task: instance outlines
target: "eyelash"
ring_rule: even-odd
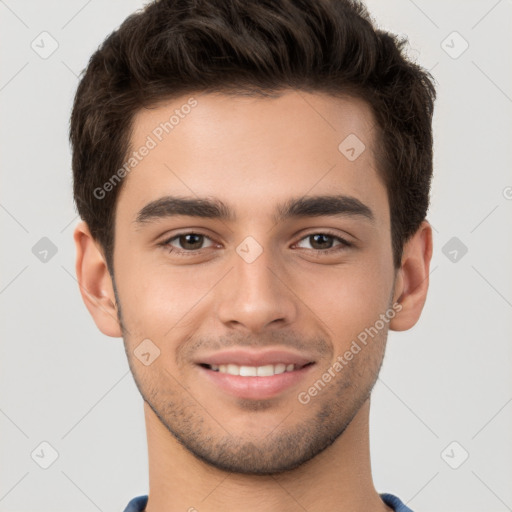
[[[313,232],[302,237],[297,243],[299,243],[305,239],[315,235],[325,235],[334,239],[335,240],[340,242],[340,245],[326,249],[314,250],[316,249],[305,249],[321,255],[326,255],[345,250],[348,248],[353,247],[353,244],[338,236],[328,230],[323,231]],[[191,235],[199,235],[212,241],[210,237],[202,233],[194,231],[187,231],[189,232],[178,233],[158,244],[168,251],[169,254],[172,253],[187,257],[188,256],[195,256],[204,249],[190,250],[181,250],[170,245],[170,243],[182,236]]]

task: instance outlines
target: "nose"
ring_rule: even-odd
[[[290,287],[290,280],[283,266],[278,263],[269,251],[264,250],[254,261],[248,262],[236,252],[233,256],[233,268],[216,289],[217,295],[216,299],[218,319],[228,328],[250,331],[256,333],[269,329],[278,328],[289,326],[295,321],[297,313],[297,300]]]

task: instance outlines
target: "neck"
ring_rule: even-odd
[[[279,474],[267,476],[226,473],[199,460],[184,448],[168,431],[154,414],[150,407],[144,402],[148,444],[149,470],[149,496],[146,512],[218,512],[228,510],[243,510],[247,512],[294,512],[298,510],[340,512],[344,511],[359,512],[385,512],[390,510],[380,498],[373,485],[371,474],[369,446],[369,416],[370,400],[368,399],[341,436],[328,448],[311,460],[294,470]]]

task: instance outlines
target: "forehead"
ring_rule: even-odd
[[[215,93],[188,94],[140,111],[134,117],[128,159],[135,151],[139,156],[134,157],[118,200],[118,209],[130,209],[132,216],[147,203],[167,194],[177,196],[216,197],[250,215],[263,215],[262,206],[275,202],[281,203],[289,197],[332,193],[349,195],[375,204],[386,197],[385,189],[376,168],[375,145],[376,127],[370,107],[362,100],[350,97],[338,98],[322,93],[309,93],[289,90],[276,97],[253,97]]]

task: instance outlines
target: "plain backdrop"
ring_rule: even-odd
[[[406,0],[368,1],[368,7],[381,27],[409,37],[411,57],[431,71],[437,82],[438,97],[434,119],[435,165],[432,202],[428,217],[435,230],[430,292],[421,321],[409,332],[390,334],[385,361],[372,398],[371,427],[372,468],[377,491],[395,493],[416,512],[504,512],[512,509],[512,388],[511,376],[512,250],[512,149],[512,49],[511,40],[512,2],[508,0]],[[73,228],[78,221],[72,200],[68,121],[79,75],[102,40],[144,2],[136,0],[23,0],[0,0],[0,129],[1,181],[0,204],[1,245],[0,278],[1,333],[0,374],[0,512],[122,511],[131,497],[148,492],[147,457],[142,401],[129,371],[121,339],[108,338],[98,331],[81,300],[74,272]]]

